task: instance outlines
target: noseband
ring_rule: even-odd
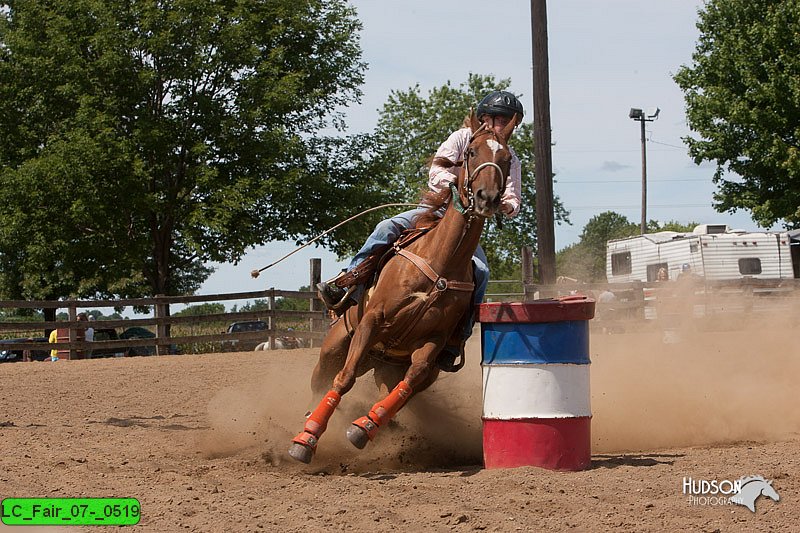
[[[464,185],[467,195],[467,206],[463,204],[456,184],[451,182],[450,187],[455,209],[460,213],[468,216],[468,223],[474,215],[475,197],[472,188],[472,183],[474,179],[481,170],[488,167],[493,167],[499,174],[502,180],[501,191],[504,191],[507,179],[499,165],[491,161],[487,161],[480,164],[470,172],[469,165],[469,150],[466,151],[464,159],[464,166],[465,178]],[[483,123],[478,130],[472,134],[468,142],[467,147],[471,145],[478,134],[484,132],[489,133],[497,140],[497,136],[493,130],[488,130]]]

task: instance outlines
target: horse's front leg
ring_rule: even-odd
[[[310,463],[316,450],[317,444],[319,439],[326,429],[330,418],[341,400],[341,396],[350,390],[355,383],[356,371],[363,356],[371,347],[378,332],[379,313],[372,313],[365,316],[359,324],[351,341],[345,362],[341,369],[334,377],[331,388],[322,398],[316,408],[312,410],[306,420],[303,431],[295,437],[289,450],[289,454],[295,459],[304,463]],[[330,373],[331,363],[326,357],[321,356],[312,380],[312,388],[317,389],[321,386],[326,370]],[[329,335],[322,349],[322,353],[327,353]],[[341,342],[333,341],[331,345],[336,346],[346,342],[341,338]]]
[[[428,387],[436,378],[438,371],[434,364],[436,357],[444,345],[444,339],[435,339],[427,342],[413,352],[411,358],[412,360],[403,380],[382,400],[373,405],[368,415],[355,420],[346,433],[349,441],[359,449],[363,449],[369,441],[373,440],[379,428],[389,422],[411,397],[415,391],[420,392]]]

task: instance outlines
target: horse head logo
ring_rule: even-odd
[[[759,496],[763,495],[775,501],[779,501],[780,497],[776,490],[772,487],[772,481],[767,481],[761,476],[750,476],[741,478],[738,482],[740,488],[738,492],[729,498],[730,502],[747,507],[751,512],[755,512],[755,503]]]

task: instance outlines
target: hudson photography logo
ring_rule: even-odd
[[[780,496],[772,485],[772,481],[766,480],[761,475],[745,476],[737,480],[695,479],[691,477],[684,477],[682,483],[682,493],[688,497],[688,504],[693,505],[741,505],[747,507],[751,512],[755,512],[756,500],[762,495],[777,502],[780,500]]]

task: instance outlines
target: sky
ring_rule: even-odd
[[[685,119],[683,94],[671,77],[683,65],[690,65],[698,34],[696,23],[701,0],[552,0],[547,4],[552,157],[555,176],[554,193],[570,213],[571,225],[556,225],[556,251],[577,241],[588,219],[610,209],[639,224],[641,204],[641,125],[628,117],[630,108],[660,108],[659,118],[646,126],[648,199],[647,218],[661,221],[718,223],[749,230],[758,229],[746,212],[719,214],[712,207],[714,164],[694,165],[680,139],[691,134]],[[423,95],[449,81],[456,86],[467,80],[469,74],[492,74],[498,79],[511,78],[510,90],[520,96],[526,111],[525,121],[533,121],[530,1],[422,0],[387,1],[351,0],[364,27],[359,35],[364,59],[368,64],[361,103],[345,109],[349,133],[374,131],[380,110],[392,90],[406,90],[418,84]],[[218,270],[206,281],[197,294],[252,291],[270,288],[293,290],[309,283],[309,258],[321,257],[323,278],[330,277],[347,264],[328,251],[312,245],[251,280],[249,273],[292,251],[295,243],[273,243],[253,249],[239,264],[212,264]]]

